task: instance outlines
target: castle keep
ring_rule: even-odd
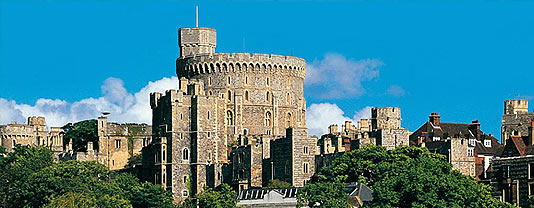
[[[143,152],[144,179],[159,184],[173,192],[175,199],[182,200],[190,195],[202,191],[204,186],[217,186],[224,181],[240,188],[259,187],[268,180],[277,179],[284,180],[300,187],[313,173],[315,140],[308,139],[305,114],[306,106],[303,91],[306,61],[296,57],[262,54],[236,53],[215,53],[216,41],[216,32],[213,28],[195,27],[179,29],[180,56],[176,61],[176,73],[179,78],[179,88],[162,93],[151,93],[150,102],[153,113],[153,142]],[[272,155],[283,149],[269,148],[273,146],[283,148],[288,157],[276,158]],[[189,186],[193,193],[189,193]]]
[[[56,155],[63,151],[63,130],[59,127],[51,127],[49,131],[46,128],[46,121],[44,117],[38,116],[32,116],[28,118],[27,124],[19,124],[15,123],[4,125],[0,125],[0,146],[4,147],[8,152],[12,152],[14,147],[18,144],[22,145],[39,146],[45,146],[52,150]]]

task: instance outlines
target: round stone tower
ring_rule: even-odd
[[[304,59],[296,57],[265,54],[234,53],[215,53],[216,41],[216,29],[201,27],[179,29],[179,36],[180,56],[176,62],[176,73],[179,78],[196,79],[203,81],[206,95],[211,96],[218,96],[226,100],[227,117],[231,117],[234,122],[226,125],[233,126],[235,134],[266,135],[285,135],[285,129],[289,127],[305,127],[306,123],[305,116],[306,103],[303,94],[303,86],[305,75],[306,63]]]

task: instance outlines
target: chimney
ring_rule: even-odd
[[[534,120],[532,120],[529,124],[529,144],[527,145],[534,145]]]
[[[479,136],[480,128],[480,124],[478,120],[473,120],[471,124],[469,126],[469,130],[471,130],[471,131],[475,136],[478,140]]]
[[[439,113],[433,112],[435,113],[431,113],[431,115],[429,117],[429,122],[430,122],[435,126],[440,126],[440,117]]]

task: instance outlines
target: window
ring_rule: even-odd
[[[476,145],[476,140],[474,139],[469,139],[469,145],[474,146]]]
[[[210,117],[210,111],[207,111],[207,118],[209,121]]]
[[[292,117],[291,113],[288,113],[286,116],[286,128],[290,128],[292,126],[291,121],[292,121]]]
[[[286,99],[287,104],[291,104],[291,94],[289,93],[288,92],[286,98],[287,100]]]
[[[486,139],[485,141],[484,139],[484,146],[487,147],[491,147],[491,140],[490,139]]]
[[[162,150],[162,161],[164,161],[165,163],[166,159],[166,154],[165,150]]]
[[[118,139],[116,139],[115,142],[115,147],[116,149],[120,149],[121,147],[121,141]]]
[[[270,84],[270,80],[267,76],[266,81],[266,85],[269,86]]]
[[[473,157],[474,153],[474,149],[471,147],[469,147],[467,151],[467,153],[469,157]]]
[[[265,126],[266,126],[270,127],[271,125],[271,121],[272,115],[270,111],[267,111],[265,114]]]
[[[440,137],[433,137],[433,141],[440,141]]]
[[[207,136],[208,138],[211,137],[211,132],[207,132]]]
[[[184,176],[183,177],[183,182],[184,184],[187,183],[188,176],[186,175]]]
[[[245,79],[245,85],[248,85],[248,76],[246,76]],[[246,69],[246,64],[245,67]]]
[[[227,77],[227,84],[230,85],[231,83],[231,77]]]
[[[244,128],[246,129],[243,129],[243,135],[248,135],[248,129]]]
[[[270,93],[268,92],[266,92],[266,100],[267,102],[270,101]]]
[[[249,101],[249,96],[248,91],[245,91],[245,101]]]
[[[308,153],[308,148],[309,147],[305,146],[303,148],[303,152],[306,156]]]
[[[185,160],[189,160],[189,150],[186,148],[184,148],[182,152],[182,159]]]
[[[534,182],[530,182],[528,185],[529,196],[530,196],[534,195]]]
[[[227,120],[226,124],[229,125],[233,125],[233,115],[232,111],[228,110],[227,112],[227,116],[226,120]]]
[[[528,166],[528,175],[529,177],[527,178],[531,179],[534,179],[534,163],[530,163]]]
[[[212,84],[212,79],[210,76],[208,79],[208,86],[211,86]]]
[[[228,101],[231,101],[232,99],[232,93],[229,89],[227,95],[228,93]]]
[[[309,173],[309,165],[306,161],[304,164],[303,162],[303,173],[305,173],[305,174]]]
[[[182,193],[183,198],[184,197],[188,197],[188,190],[183,190]]]

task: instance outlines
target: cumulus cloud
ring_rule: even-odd
[[[387,91],[387,94],[392,96],[399,97],[400,97],[405,95],[405,90],[401,87],[397,85],[393,85],[389,87]]]
[[[310,135],[320,136],[328,132],[328,126],[332,124],[338,124],[339,128],[346,121],[351,121],[355,124],[361,119],[370,118],[371,107],[367,106],[360,110],[355,113],[352,119],[344,115],[343,110],[339,108],[336,104],[328,103],[321,103],[317,104],[312,104],[307,108],[306,115],[306,125],[308,129]]]
[[[45,117],[49,126],[62,126],[67,123],[88,119],[93,119],[99,116],[103,112],[111,112],[109,117],[110,121],[127,122],[151,123],[151,111],[149,103],[149,93],[154,92],[165,92],[165,90],[177,88],[178,81],[176,77],[166,78],[149,83],[143,88],[135,93],[128,92],[124,86],[124,82],[117,78],[110,77],[106,79],[101,87],[102,96],[97,98],[87,98],[70,103],[66,101],[57,99],[40,98],[33,105],[25,104],[18,104],[14,101],[0,98],[0,124],[9,123],[13,121],[20,122],[24,122],[26,117],[37,115]]]
[[[365,90],[362,86],[363,81],[371,80],[379,76],[379,72],[378,68],[383,65],[383,62],[377,59],[370,59],[358,60],[348,59],[342,55],[335,53],[329,53],[324,56],[322,60],[315,60],[307,65],[307,73],[304,84],[307,90],[321,98],[339,98],[360,96],[364,94]]]

